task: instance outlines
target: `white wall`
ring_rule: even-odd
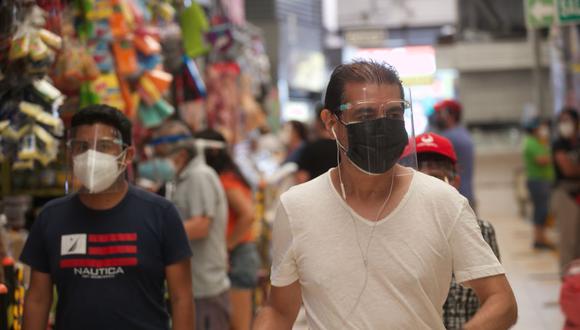
[[[530,70],[513,70],[509,71],[465,72],[459,74],[457,85],[458,97],[464,107],[464,122],[490,122],[494,121],[505,122],[519,122],[524,112],[524,107],[533,103],[534,99],[533,95],[532,74]],[[544,107],[550,109],[547,113],[552,113],[552,96],[547,68],[544,72],[544,88],[545,92]]]
[[[454,24],[457,19],[457,0],[337,0],[338,24],[340,28],[368,26],[369,27],[398,27],[407,26],[411,27],[432,26],[448,24]]]

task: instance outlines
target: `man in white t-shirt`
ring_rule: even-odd
[[[272,285],[268,305],[262,309],[255,323],[255,329],[290,329],[303,302],[310,329],[443,329],[442,308],[448,293],[452,272],[458,282],[474,289],[482,304],[481,309],[463,329],[506,329],[515,323],[517,316],[516,302],[502,267],[483,238],[468,202],[452,187],[437,179],[396,164],[408,140],[404,120],[404,112],[407,107],[399,77],[393,67],[373,62],[360,61],[337,67],[333,72],[325,95],[325,109],[321,115],[327,128],[337,140],[341,160],[338,167],[307,183],[295,187],[283,194],[274,224],[273,243]]]

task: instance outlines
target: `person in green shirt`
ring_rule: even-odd
[[[547,239],[545,230],[549,204],[551,187],[554,177],[549,140],[550,134],[549,126],[548,122],[539,118],[535,118],[525,125],[526,133],[523,143],[523,153],[525,168],[527,179],[527,186],[532,200],[533,208],[534,238],[533,248],[537,249],[554,249],[554,245]]]

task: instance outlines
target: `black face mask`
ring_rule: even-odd
[[[404,149],[408,142],[408,136],[405,127],[405,121],[385,118],[378,119],[345,125],[347,129],[349,147],[346,153],[352,163],[356,165],[361,170],[370,174],[382,174],[392,168],[399,159]]]

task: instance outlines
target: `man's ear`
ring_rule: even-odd
[[[332,113],[332,112],[327,109],[324,109],[321,113],[320,115],[321,119],[324,124],[325,128],[329,134],[334,137],[334,134],[332,134],[332,129],[336,124],[336,118]]]
[[[133,161],[135,156],[135,148],[136,147],[130,146],[126,148],[125,161],[125,163],[128,167],[128,165],[132,164]]]

